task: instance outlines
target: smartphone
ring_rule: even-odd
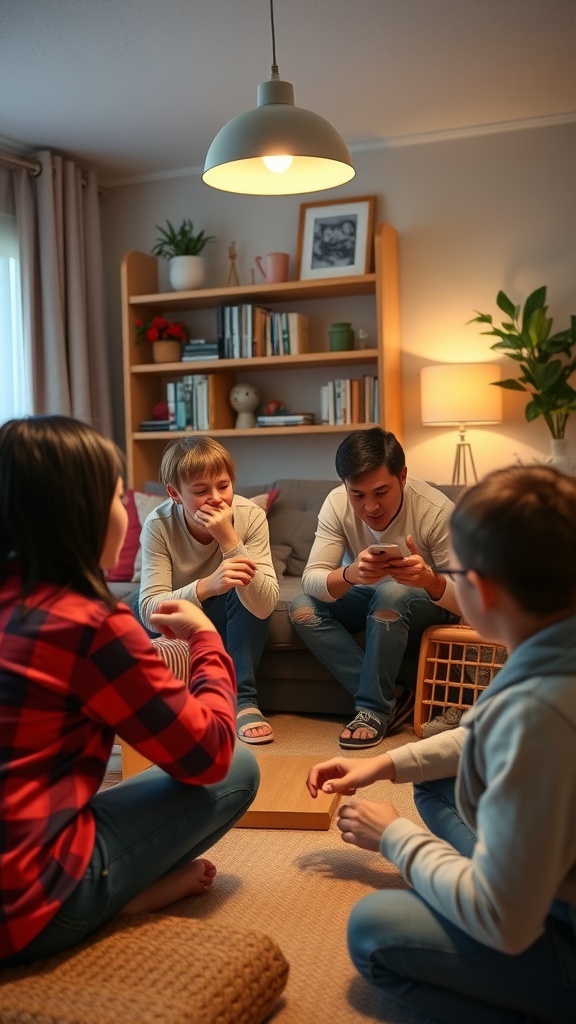
[[[368,547],[369,552],[376,555],[385,555],[389,558],[394,558],[394,559],[406,557],[397,544],[390,543],[392,544],[375,544]]]

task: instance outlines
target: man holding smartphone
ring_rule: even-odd
[[[343,483],[328,494],[320,511],[315,539],[303,576],[303,592],[292,603],[289,615],[297,633],[315,655],[354,697],[356,714],[340,734],[340,746],[347,749],[364,749],[377,746],[392,727],[396,728],[411,716],[414,702],[413,687],[398,687],[397,680],[405,653],[417,655],[423,630],[429,626],[457,623],[460,615],[453,581],[440,571],[448,566],[448,523],[454,505],[446,495],[423,481],[408,478],[404,452],[395,435],[378,427],[352,432],[342,442],[336,452],[336,470]],[[366,631],[365,650],[358,645],[352,634]]]

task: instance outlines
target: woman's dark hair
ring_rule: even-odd
[[[402,447],[393,433],[385,431],[379,427],[359,430],[350,434],[342,441],[337,450],[335,460],[336,471],[342,481],[353,481],[367,473],[385,466],[393,476],[399,478],[405,466],[405,455]]]
[[[464,492],[451,516],[450,527],[452,545],[462,567],[476,570],[480,575],[498,582],[526,612],[533,614],[548,614],[571,609],[576,612],[576,480],[545,466],[513,466],[492,472],[476,485]]]
[[[112,607],[115,602],[105,583],[99,563],[107,532],[110,508],[119,477],[123,471],[122,455],[114,443],[83,422],[65,416],[51,415],[10,420],[0,427],[0,582],[6,579],[10,556],[17,556],[22,580],[22,596],[26,597],[42,582],[69,587],[89,596],[99,597]]]

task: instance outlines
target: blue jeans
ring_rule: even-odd
[[[414,891],[391,890],[373,893],[360,901],[352,911],[348,928],[349,951],[355,966],[367,980],[406,1007],[418,1011],[440,1024],[530,1024],[540,1020],[552,1024],[572,1024],[576,1017],[576,934],[566,905],[556,901],[546,922],[546,931],[527,951],[517,955],[504,954],[478,942],[433,910]],[[464,856],[471,856],[475,838],[458,814],[454,798],[454,778],[415,786],[415,801],[419,812],[432,832],[446,839]]]
[[[266,643],[270,618],[259,619],[246,609],[239,599],[236,592],[233,588],[225,594],[209,598],[202,605],[204,612],[213,623],[222,638],[225,648],[234,662],[237,684],[237,710],[258,706],[255,674]]]
[[[224,781],[208,786],[195,786],[176,781],[159,768],[153,767],[117,785],[98,793],[91,802],[96,824],[96,838],[91,860],[83,878],[59,912],[39,935],[19,954],[10,960],[10,964],[29,962],[73,947],[114,916],[131,900],[163,876],[202,855],[230,830],[251,804],[257,792],[259,781],[259,768],[253,755],[245,746],[239,746],[235,751],[230,769]]]
[[[336,602],[326,603],[304,594],[297,596],[290,606],[290,618],[296,632],[316,657],[354,697],[355,705],[388,716],[394,707],[394,688],[405,653],[417,653],[423,630],[429,626],[458,622],[459,618],[436,604],[423,589],[407,587],[387,578],[377,588],[354,586]],[[351,634],[366,630],[365,652],[360,647]],[[396,613],[393,619],[378,616],[379,611]]]

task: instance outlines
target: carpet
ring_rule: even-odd
[[[234,829],[208,852],[219,869],[213,888],[203,897],[186,899],[172,906],[169,912],[219,925],[261,929],[275,939],[291,966],[286,989],[270,1019],[275,1024],[358,1024],[372,1021],[384,1024],[430,1024],[420,1015],[406,1011],[381,995],[357,974],[347,954],[346,927],[350,909],[360,898],[378,888],[405,888],[405,883],[396,868],[380,856],[344,845],[334,821],[328,831]],[[259,750],[259,758],[282,754],[311,755],[322,761],[339,753],[337,738],[344,721],[316,716],[269,714],[277,741]],[[366,799],[392,799],[401,814],[420,822],[413,803],[411,785],[376,784],[361,791]],[[386,739],[377,749],[353,755],[363,758],[415,739],[412,729],[407,727],[399,734]]]

